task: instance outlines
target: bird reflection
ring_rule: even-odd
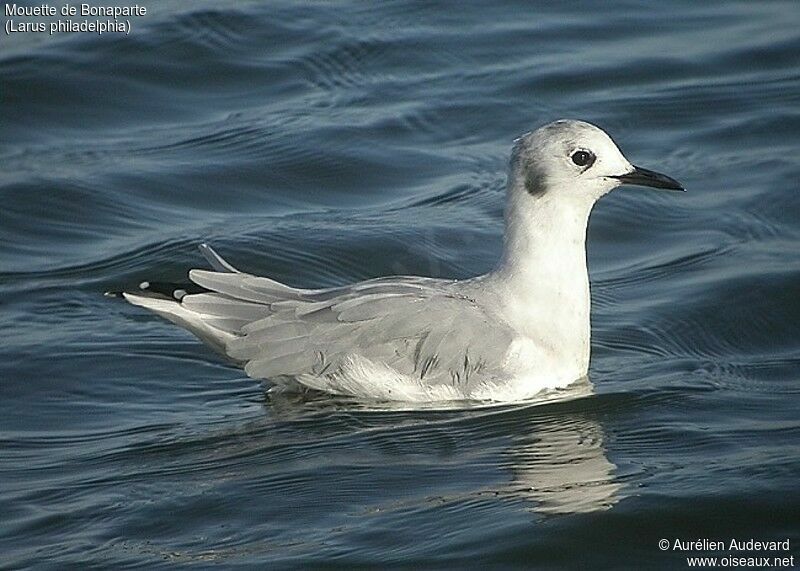
[[[550,514],[583,513],[607,509],[617,503],[622,484],[615,480],[616,467],[607,457],[605,447],[605,435],[601,426],[590,413],[582,412],[577,400],[533,417],[524,436],[515,440],[506,452],[507,464],[513,477],[509,487],[510,493],[529,500],[536,512]],[[560,395],[558,399],[585,399],[594,393],[588,377]]]
[[[618,502],[623,484],[615,479],[616,466],[607,458],[604,432],[591,405],[594,398],[593,386],[587,377],[567,388],[542,395],[535,401],[499,406],[477,406],[473,403],[438,404],[410,409],[408,403],[368,403],[313,393],[297,394],[270,394],[266,404],[271,416],[284,421],[308,419],[309,412],[319,419],[330,413],[344,413],[358,417],[358,426],[381,432],[389,440],[403,440],[404,446],[410,441],[423,448],[432,431],[437,431],[437,440],[446,432],[452,440],[453,454],[458,454],[459,447],[474,446],[478,436],[488,442],[504,442],[494,463],[510,476],[504,485],[493,482],[492,487],[472,491],[482,496],[488,494],[522,500],[534,512],[547,515],[585,513],[608,509]]]

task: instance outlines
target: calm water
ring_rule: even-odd
[[[800,5],[794,2],[557,3],[433,6],[429,3],[152,2],[129,35],[0,36],[0,323],[5,334],[0,353],[0,567],[254,566],[271,567],[602,567],[685,568],[684,554],[658,549],[658,539],[786,539],[800,565],[800,158]],[[207,240],[238,267],[300,286],[330,286],[397,272],[462,278],[490,269],[499,254],[505,166],[514,136],[560,116],[587,119],[610,131],[632,162],[672,174],[690,189],[684,196],[632,188],[615,192],[595,208],[588,235],[594,305],[591,379],[554,402],[456,410],[408,410],[323,397],[310,400],[268,399],[261,385],[221,362],[180,329],[102,293],[148,280],[183,281],[187,268],[203,264],[195,245]]]

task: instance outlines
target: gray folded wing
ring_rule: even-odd
[[[182,303],[189,309],[198,313],[206,323],[235,335],[226,345],[226,352],[231,358],[244,363],[246,372],[254,378],[296,377],[309,374],[318,376],[335,373],[345,358],[355,356],[392,367],[396,372],[433,383],[467,383],[475,372],[488,373],[500,367],[512,337],[510,329],[499,324],[476,302],[455,292],[451,282],[415,277],[380,278],[340,288],[313,290],[296,289],[272,280],[241,273],[228,273],[194,270],[190,274],[191,280],[213,292],[186,296]]]

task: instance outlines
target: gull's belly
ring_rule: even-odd
[[[588,363],[581,350],[572,350],[568,347],[548,348],[526,336],[518,336],[511,343],[506,353],[503,364],[503,369],[520,384],[525,385],[536,391],[546,389],[561,388],[586,375],[588,371]]]

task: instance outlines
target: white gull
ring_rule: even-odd
[[[241,366],[253,378],[270,380],[274,389],[304,388],[371,399],[425,402],[467,399],[501,401],[525,399],[547,389],[562,388],[587,375],[590,356],[590,290],[586,262],[586,229],[591,209],[598,199],[622,183],[683,191],[675,179],[630,164],[609,136],[599,128],[583,121],[559,120],[518,138],[514,147],[508,176],[504,245],[501,260],[493,271],[467,280],[450,280],[411,276],[390,276],[330,289],[301,289],[238,271],[207,246],[200,246],[214,271],[192,269],[188,277],[207,292],[169,297],[146,291],[123,293],[128,302],[142,306],[191,331],[214,349]]]

